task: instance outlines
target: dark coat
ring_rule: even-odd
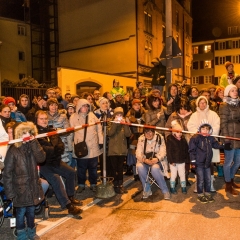
[[[39,204],[44,198],[44,194],[41,185],[37,169],[37,163],[41,163],[45,161],[45,153],[37,140],[33,140],[26,143],[17,148],[14,144],[9,149],[5,161],[5,166],[3,174],[4,180],[4,187],[6,195],[8,199],[13,199],[13,205],[16,207],[20,207],[31,206]]]
[[[240,138],[240,104],[239,104],[236,106],[230,105],[224,102],[224,103],[221,104],[219,109],[220,123],[221,135],[234,137],[236,138]],[[230,140],[231,144],[234,149],[240,148],[240,141],[236,141]]]
[[[54,166],[56,167],[60,165],[61,159],[61,155],[64,151],[64,145],[59,135],[52,135],[54,136],[39,138],[38,140],[43,149],[46,154],[46,160],[44,163],[44,164]],[[54,129],[48,128],[44,128],[38,125],[37,126],[39,135],[40,134],[49,132],[54,131]],[[41,169],[41,164],[40,167]]]
[[[190,140],[189,145],[190,161],[196,160],[196,166],[199,167],[208,168],[210,167],[213,155],[213,153],[212,148],[219,149],[224,149],[224,146],[219,143],[214,137],[210,136],[205,136],[195,134]]]
[[[167,137],[166,149],[167,151],[167,159],[170,164],[173,163],[189,163],[190,161],[188,150],[188,145],[186,139],[183,137],[182,136],[181,140],[176,139],[172,134]]]

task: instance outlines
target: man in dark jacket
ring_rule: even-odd
[[[69,214],[77,215],[83,211],[79,208],[73,205],[79,205],[82,203],[80,201],[74,198],[75,188],[75,170],[69,166],[61,160],[61,156],[64,151],[64,145],[59,135],[52,135],[54,136],[39,138],[39,143],[43,148],[46,154],[46,160],[44,164],[40,165],[40,172],[43,177],[50,183],[60,204],[62,208],[67,208]],[[48,127],[48,118],[46,112],[39,110],[36,114],[36,121],[39,134],[46,133],[50,132],[55,130]],[[66,180],[65,184],[66,190],[65,189],[60,176],[63,176]]]

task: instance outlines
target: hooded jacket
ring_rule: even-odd
[[[96,123],[100,120],[95,116],[93,112],[88,111],[88,113],[81,113],[80,110],[83,105],[89,105],[89,109],[90,111],[90,106],[89,102],[85,99],[79,99],[78,103],[77,101],[76,111],[70,118],[70,123],[71,127],[74,127],[79,126],[85,124],[86,117],[88,116],[88,124],[94,124],[96,125],[94,125],[87,127],[86,137],[85,141],[88,148],[88,155],[82,158],[93,158],[99,156],[102,152],[103,151],[99,149],[99,144],[103,144],[103,139],[102,128],[101,124],[95,124]],[[83,128],[74,132],[74,144],[78,144],[76,143],[81,142],[84,140],[84,128]],[[77,158],[76,157],[75,152],[73,150],[73,157]]]
[[[46,155],[38,141],[35,138],[33,141],[16,143],[10,147],[7,153],[5,161],[5,166],[3,174],[4,182],[4,187],[6,195],[8,199],[13,199],[13,206],[18,207],[31,206],[39,204],[44,198],[44,194],[41,185],[37,169],[37,164],[45,161]],[[25,122],[19,124],[14,130],[15,139],[21,138],[24,133],[29,132],[33,135],[37,135],[37,130],[34,124],[30,122]]]

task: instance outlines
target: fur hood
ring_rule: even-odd
[[[22,122],[18,124],[16,124],[14,125],[13,130],[14,135],[14,139],[18,139],[23,137],[21,136],[27,132],[31,133],[29,134],[35,136],[39,133],[38,132],[36,126],[31,122]],[[23,142],[16,142],[18,143],[14,143],[14,144],[17,148],[21,147],[22,143]]]

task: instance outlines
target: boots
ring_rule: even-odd
[[[232,182],[226,182],[225,191],[226,192],[231,193],[233,195],[238,195],[239,193],[239,192],[235,190],[232,186]]]
[[[83,203],[79,200],[77,199],[73,196],[69,197],[71,196],[68,197],[72,204],[75,205],[83,205]]]
[[[214,180],[214,175],[211,175],[211,185],[210,192],[216,192],[216,190],[213,185],[213,183],[215,179]]]
[[[73,215],[77,215],[82,213],[82,209],[73,205],[74,204],[70,203],[66,205],[67,209],[68,209],[68,213]]]
[[[223,167],[222,165],[217,165],[218,177],[223,177],[224,176]]]
[[[186,182],[186,186],[191,186],[191,184],[188,179],[188,177],[189,173],[186,173],[185,176]]]
[[[240,184],[235,183],[233,178],[232,180],[231,178],[232,187],[235,188],[240,189]]]
[[[177,194],[176,187],[175,189],[176,182],[174,181],[170,181],[170,192],[173,194]]]
[[[183,194],[187,194],[186,183],[186,181],[182,181],[181,184],[182,192]]]
[[[192,192],[197,193],[197,175],[195,175],[195,178],[194,191]]]
[[[31,229],[32,228],[27,228],[27,236],[29,240],[39,240],[40,238],[36,233],[36,225],[35,227]]]
[[[17,240],[24,240],[28,239],[27,233],[25,229],[21,229],[23,230],[17,230]]]
[[[127,170],[124,175],[129,176],[133,175],[132,165],[130,166],[127,165]]]

